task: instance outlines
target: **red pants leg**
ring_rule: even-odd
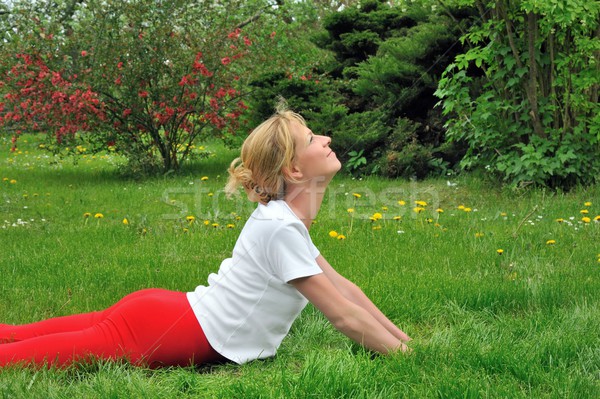
[[[155,295],[165,290],[159,289],[151,288],[137,291],[129,294],[113,305],[106,310],[52,318],[32,323],[20,325],[16,325],[0,324],[0,343],[19,341],[45,335],[62,332],[78,331],[92,326],[103,320],[122,304],[132,299]]]
[[[75,361],[91,356],[103,359],[125,358],[138,365],[147,365],[151,367],[199,364],[223,359],[210,346],[187,300],[185,293],[155,289],[141,291],[127,296],[105,311],[48,320],[23,326],[16,326],[12,333],[19,341],[0,345],[0,367],[17,363],[54,366],[65,366]]]

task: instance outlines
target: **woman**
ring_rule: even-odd
[[[342,166],[330,146],[330,138],[313,134],[300,115],[281,108],[274,115],[255,129],[243,144],[240,158],[233,161],[226,190],[230,194],[236,192],[239,185],[243,186],[250,199],[259,203],[244,227],[234,248],[232,257],[223,261],[217,274],[210,274],[207,285],[186,293],[157,289],[135,291],[104,311],[55,318],[26,325],[0,325],[0,367],[12,364],[30,364],[62,367],[89,357],[104,359],[126,358],[134,364],[151,367],[198,365],[212,362],[231,361],[241,364],[252,360],[273,356],[297,316],[310,300],[337,329],[356,342],[371,350],[383,353],[407,350],[405,344],[410,338],[384,315],[358,287],[337,273],[310,240],[309,229],[319,210],[327,185]]]

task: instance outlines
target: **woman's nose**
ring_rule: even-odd
[[[329,146],[329,145],[331,142],[331,138],[328,136],[321,136],[324,140],[325,146]]]

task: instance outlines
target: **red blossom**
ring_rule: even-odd
[[[244,36],[243,40],[246,46],[251,46],[252,44],[251,40],[248,37]]]
[[[199,71],[201,74],[202,75],[206,77],[212,77],[213,75],[213,73],[207,69],[205,65],[203,63],[196,61],[195,61],[193,65],[193,68],[195,72]]]
[[[239,36],[241,32],[241,30],[240,28],[236,28],[234,31],[228,34],[228,38],[231,39],[237,39]]]
[[[141,98],[147,98],[149,94],[147,91],[141,90],[139,91],[138,92],[138,96]]]
[[[84,57],[86,57],[88,55],[87,51],[83,50],[81,52],[81,56]]]
[[[225,66],[229,64],[231,61],[232,60],[228,57],[225,57],[221,59],[221,63]]]
[[[224,88],[219,88],[219,90],[215,93],[215,97],[218,98],[222,98],[226,96],[227,92]]]
[[[179,86],[186,86],[184,85],[189,84],[188,76],[186,75],[184,75],[181,79],[179,83]]]

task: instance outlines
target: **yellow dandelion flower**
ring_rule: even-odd
[[[585,201],[584,206],[588,207],[592,205],[592,202],[588,202],[590,201],[586,202]]]
[[[502,249],[497,249],[496,252],[498,255],[502,255],[504,252],[504,250]]]
[[[355,193],[351,194],[356,198],[361,198],[362,196],[361,194],[357,193]]]
[[[9,180],[9,178],[8,177],[4,177],[3,180],[3,182],[8,182]]]
[[[398,221],[402,219],[402,217],[400,216],[395,216],[394,215],[393,220]]]
[[[379,220],[383,218],[382,214],[377,212],[373,214],[372,219],[377,220]]]
[[[552,245],[556,244],[556,241],[553,239],[548,240],[546,241],[546,245]]]
[[[208,226],[210,223],[210,221],[208,220],[204,220],[203,224],[206,226]]]
[[[403,200],[399,200],[398,203],[400,206],[403,206],[407,203]]]
[[[235,226],[236,225],[229,223],[231,224],[227,224],[226,227],[229,229],[233,229]]]
[[[587,217],[583,217],[581,220],[585,223],[589,223],[591,222],[591,218]]]
[[[416,207],[412,209],[414,210],[413,211],[418,214],[424,211],[426,209],[422,207]]]
[[[200,180],[203,181],[205,181],[209,179],[207,176],[202,176]]]
[[[191,224],[195,221],[195,217],[190,215],[191,216],[186,216],[186,220]]]
[[[93,216],[98,219],[104,218],[104,215],[101,213],[97,213]]]
[[[329,236],[333,238],[335,238],[339,236],[339,234],[335,231],[333,230],[329,232]]]
[[[465,206],[463,205],[459,205],[457,208],[457,209],[462,210],[466,209],[465,208]]]
[[[583,214],[587,214],[590,212],[586,209],[583,209],[579,211],[581,212],[579,213]]]
[[[123,224],[125,225],[129,225],[129,222],[127,218],[124,218],[122,221]]]
[[[85,212],[83,215],[84,218],[88,218],[91,217],[91,213],[89,212]]]
[[[16,184],[17,182],[17,180],[13,179],[11,179],[10,182],[10,184]]]
[[[564,219],[563,218],[560,218],[556,219],[556,222],[561,223],[565,222],[564,221]]]
[[[475,237],[477,238],[480,238],[484,236],[484,233],[482,232],[479,232],[475,233]]]
[[[420,207],[425,207],[427,206],[427,202],[419,200],[415,201],[415,204]]]
[[[389,210],[388,209],[388,207],[386,206],[382,206],[382,210],[385,211]]]
[[[379,230],[381,229],[381,225],[376,225],[372,227],[372,230]]]
[[[439,208],[435,210],[437,211],[436,212],[439,214],[443,213],[445,211],[443,209]]]
[[[467,213],[472,211],[473,210],[469,207],[465,207],[463,210],[464,212],[468,212]]]
[[[600,221],[600,215],[596,215],[598,216],[595,216],[593,220],[596,221]]]
[[[187,228],[183,228],[183,233],[188,233],[189,231],[189,229]]]
[[[208,192],[208,196],[211,197],[214,195],[211,191],[209,194]]]
[[[346,236],[342,234],[340,234],[336,237],[338,240],[342,240],[346,239]]]
[[[505,212],[501,212],[500,215],[502,217],[506,217],[507,215],[507,213]]]
[[[353,208],[348,208],[347,211],[349,213],[354,213],[355,211],[355,209]]]
[[[213,222],[212,227],[215,228],[219,227],[219,224],[218,223],[214,223]]]

